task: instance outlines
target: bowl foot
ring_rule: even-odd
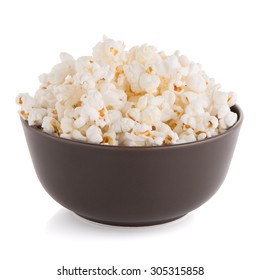
[[[162,224],[167,223],[178,220],[187,215],[188,213],[185,214],[174,218],[157,220],[158,221],[154,221],[132,222],[126,222],[128,221],[123,222],[117,221],[113,221],[101,220],[87,217],[79,214],[75,212],[73,212],[76,216],[85,221],[89,221],[97,223],[102,224],[113,226],[130,227],[134,227],[151,226],[158,225]]]

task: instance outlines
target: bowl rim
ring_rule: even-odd
[[[235,124],[224,132],[212,137],[201,140],[185,143],[176,144],[159,146],[126,146],[108,145],[104,145],[85,142],[78,140],[73,140],[64,138],[57,136],[44,132],[37,127],[33,126],[29,126],[27,121],[20,116],[22,123],[29,129],[43,136],[55,141],[62,142],[73,145],[84,146],[90,148],[107,149],[121,151],[125,151],[129,150],[132,151],[136,150],[141,151],[145,151],[171,149],[178,149],[200,145],[207,142],[207,143],[215,141],[228,135],[237,128],[240,127],[243,121],[244,117],[243,110],[242,112],[241,107],[236,104],[231,107],[231,112],[237,112],[238,118]]]

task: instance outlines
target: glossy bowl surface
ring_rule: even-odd
[[[203,204],[218,190],[226,176],[236,144],[243,118],[243,113],[237,105],[231,109],[238,114],[238,121],[234,126],[222,134],[205,140],[184,144],[155,147],[129,147],[107,146],[84,143],[77,141],[68,140],[47,134],[37,128],[29,126],[25,120],[21,120],[35,170],[41,183],[50,196],[66,208],[87,219],[106,224],[125,226],[141,226],[159,224],[174,220],[183,216]]]

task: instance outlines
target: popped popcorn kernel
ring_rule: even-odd
[[[22,117],[26,120],[28,119],[29,113],[27,113],[23,110],[21,110],[20,113]]]
[[[50,134],[55,134],[60,135],[61,133],[61,129],[60,124],[56,119],[52,117],[47,116],[43,118],[42,125],[43,131]]]
[[[101,143],[103,139],[102,134],[102,132],[100,128],[95,125],[93,125],[89,127],[86,132],[86,136],[87,140],[89,143],[93,143],[97,144]]]
[[[221,86],[206,75],[200,64],[192,62],[178,51],[168,55],[152,46],[145,44],[133,47],[127,51],[123,42],[114,40],[104,36],[103,41],[96,44],[91,56],[82,56],[76,59],[68,53],[62,52],[60,56],[60,62],[53,66],[50,72],[39,76],[40,86],[33,97],[26,93],[20,94],[16,97],[16,102],[20,107],[19,114],[31,126],[35,126],[47,133],[67,139],[103,145],[142,146],[174,145],[178,144],[204,140],[222,133],[235,124],[238,116],[230,108],[236,104],[237,95],[233,92],[225,92],[221,90]]]

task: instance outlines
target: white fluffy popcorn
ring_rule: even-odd
[[[92,143],[96,143],[97,144],[101,143],[103,139],[102,134],[102,132],[100,128],[94,125],[90,126],[86,131],[86,135],[88,142]]]
[[[147,146],[170,145],[203,140],[218,135],[234,125],[237,120],[237,115],[229,108],[236,104],[236,93],[220,91],[220,85],[206,75],[200,64],[192,62],[184,55],[180,55],[178,51],[168,56],[163,52],[158,52],[156,48],[148,45],[136,46],[126,52],[124,43],[104,37],[103,42],[99,42],[93,49],[93,56],[84,56],[74,59],[70,54],[64,53],[59,54],[61,62],[55,65],[49,73],[40,75],[39,80],[41,84],[34,97],[26,93],[17,95],[16,101],[21,107],[19,112],[22,118],[28,121],[28,125],[40,127],[44,132],[68,139],[103,145],[139,146]]]

